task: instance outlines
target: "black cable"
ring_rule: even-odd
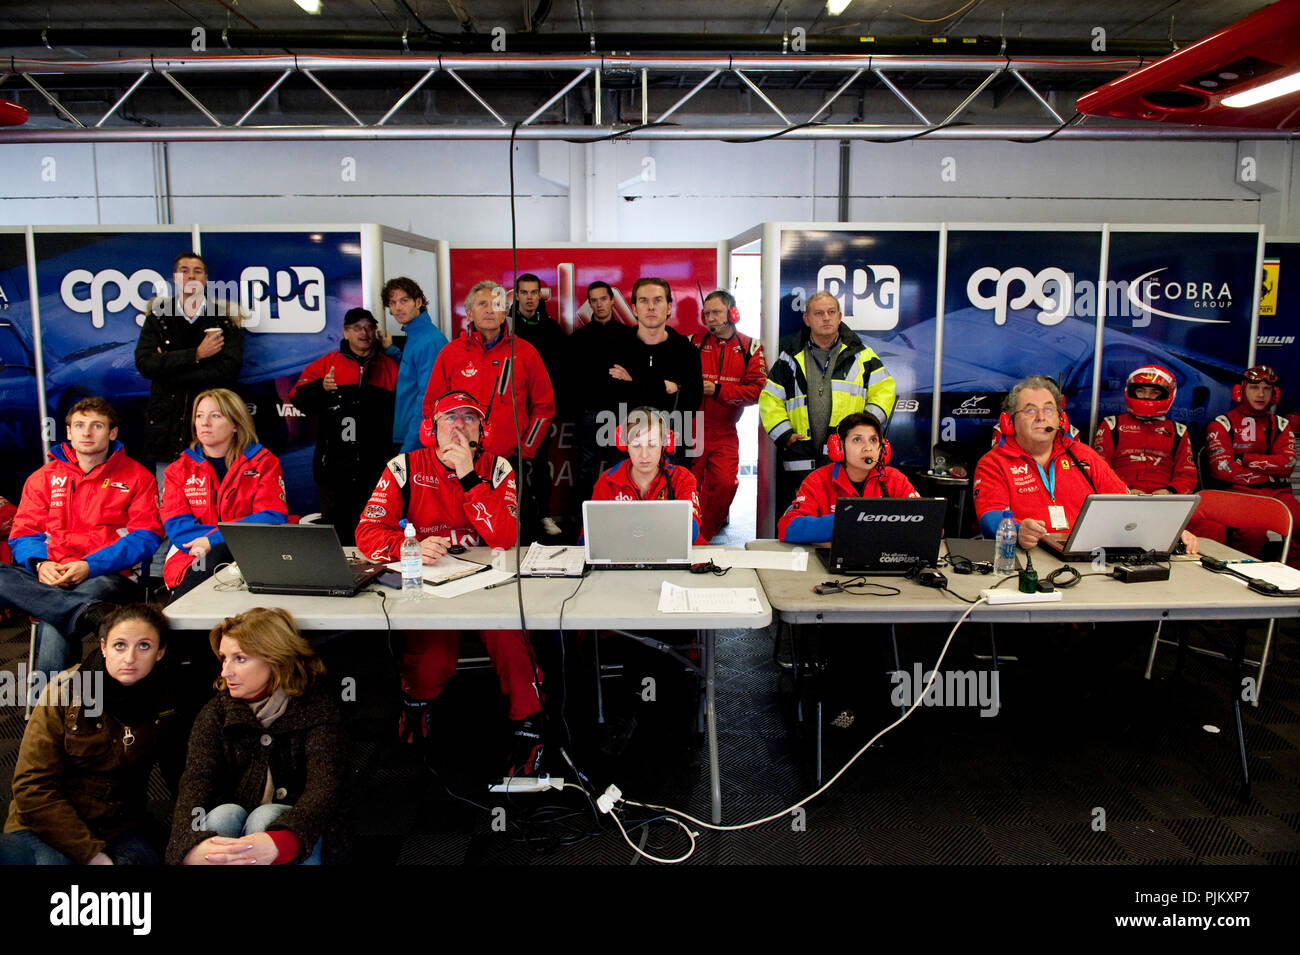
[[[974,604],[979,602],[979,598],[973,600],[966,598],[952,590],[949,587],[945,586],[938,589],[962,601],[967,604]]]
[[[869,596],[896,596],[901,594],[901,589],[867,580],[862,576],[858,576],[840,584],[842,590],[856,595]],[[879,588],[874,592],[868,591],[864,588]]]
[[[1039,137],[1007,140],[1010,142],[1032,144],[1046,141],[1054,137],[1060,132],[1072,124],[1083,115],[1076,111],[1073,116],[1047,134]]]

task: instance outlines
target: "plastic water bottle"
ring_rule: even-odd
[[[1010,509],[1003,511],[1003,517],[998,526],[995,539],[995,549],[993,574],[1003,576],[1016,573],[1016,551],[1018,539],[1018,530]]]
[[[422,597],[422,557],[420,545],[416,538],[414,524],[407,520],[403,520],[404,530],[404,537],[400,550],[400,559],[402,578],[402,595],[404,599],[416,599]]]

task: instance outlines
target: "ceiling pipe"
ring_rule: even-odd
[[[486,33],[397,33],[382,31],[277,31],[233,28],[207,30],[209,49],[389,50],[396,52],[495,52],[504,38],[505,49],[513,53],[580,52],[603,50],[635,52],[750,52],[788,54],[797,59],[807,53],[933,55],[938,51],[954,55],[1075,56],[1102,58],[1114,56],[1160,57],[1178,49],[1171,39],[1107,39],[1105,54],[1095,52],[1093,37],[907,36],[874,36],[814,34],[795,38],[788,34],[629,33],[516,33],[496,36]],[[117,29],[49,27],[0,30],[0,49],[38,49],[42,48],[192,50],[193,28]],[[802,46],[801,52],[790,53],[795,46]]]
[[[1061,128],[1054,126],[950,126],[927,131],[917,126],[887,125],[831,125],[802,127],[762,126],[675,126],[619,129],[584,126],[519,126],[515,138],[533,140],[563,140],[581,144],[611,139],[723,141],[741,143],[779,138],[795,140],[841,140],[891,142],[938,140],[1036,142],[1044,139],[1076,141],[1185,141],[1292,140],[1300,138],[1300,131],[1244,130],[1233,128],[1185,127],[1156,124],[1148,126],[1088,126]],[[511,126],[369,127],[225,127],[57,129],[0,129],[0,143],[83,143],[261,141],[424,141],[509,140]]]

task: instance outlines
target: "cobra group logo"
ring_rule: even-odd
[[[1174,281],[1159,275],[1167,271],[1166,266],[1144,273],[1128,285],[1127,298],[1137,314],[1156,315],[1179,321],[1210,324],[1225,324],[1231,321],[1226,318],[1212,317],[1215,310],[1230,308],[1234,300],[1228,282],[1192,281]],[[1182,314],[1188,311],[1197,311],[1200,315]],[[1164,304],[1165,308],[1157,307],[1157,302]],[[1167,310],[1176,308],[1179,312]]]

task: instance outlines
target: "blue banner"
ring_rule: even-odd
[[[1300,386],[1300,349],[1297,345],[1297,331],[1300,327],[1300,243],[1266,242],[1265,250],[1255,362],[1272,366],[1280,376],[1282,387],[1282,403],[1278,409],[1284,413],[1298,407],[1295,397]]]
[[[17,505],[26,476],[42,465],[38,395],[25,240],[23,234],[0,234],[0,495]]]
[[[889,430],[894,464],[929,465],[930,431],[939,239],[937,230],[881,231],[781,230],[781,298],[780,331],[783,339],[804,329],[803,308],[808,297],[816,291],[830,291],[839,301],[845,323],[879,356],[895,381],[897,398]]]
[[[948,235],[939,440],[968,445],[971,465],[989,446],[1004,396],[1019,379],[1032,374],[1046,375],[1060,382],[1071,423],[1086,431],[1091,395],[1091,374],[1096,338],[1096,309],[1090,304],[1089,289],[1095,290],[1100,268],[1101,231],[1026,230],[953,230]]]
[[[1248,357],[1258,242],[1256,232],[1141,232],[1113,231],[1110,236],[1106,318],[1098,416],[1103,417],[1124,411],[1124,385],[1128,374],[1141,365],[1157,362],[1175,373],[1179,388],[1169,417],[1189,424],[1197,438],[1207,422],[1231,408],[1231,386],[1240,381]]]

